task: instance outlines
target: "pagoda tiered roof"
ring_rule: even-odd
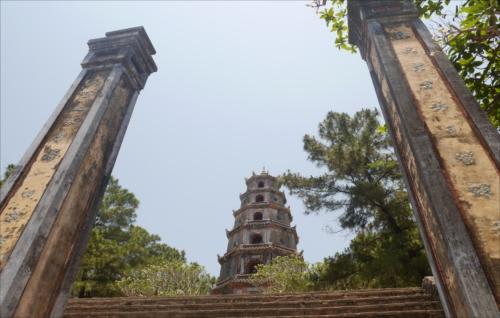
[[[298,242],[298,236],[296,232],[296,226],[293,226],[293,227],[281,222],[269,219],[262,219],[264,220],[248,221],[246,222],[241,224],[235,228],[231,230],[226,230],[226,235],[228,238],[233,234],[241,230],[241,229],[270,227],[268,226],[275,227],[280,227],[284,229],[286,231],[293,232],[295,236],[297,244]]]
[[[246,205],[245,205],[240,208],[236,210],[233,210],[233,216],[236,217],[241,213],[249,209],[254,209],[265,208],[267,207],[282,211],[287,212],[288,215],[290,219],[290,221],[293,221],[293,217],[291,213],[290,208],[289,206],[283,206],[279,204],[271,202],[260,202],[258,203],[253,203]]]
[[[257,244],[240,244],[236,246],[228,252],[225,253],[222,257],[218,255],[218,262],[220,263],[225,260],[230,256],[243,253],[250,254],[254,252],[256,253],[260,253],[265,250],[271,250],[280,251],[286,254],[297,254],[296,249],[290,248],[285,246],[285,245],[273,243],[261,243]]]

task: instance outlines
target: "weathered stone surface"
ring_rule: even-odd
[[[494,227],[500,219],[499,209],[500,195],[500,139],[443,53],[432,41],[430,34],[417,16],[416,10],[411,1],[366,1],[350,0],[348,6],[350,41],[360,46],[363,58],[367,61],[382,109],[390,130],[410,194],[412,203],[443,305],[447,316],[487,317],[498,317],[496,298],[500,300],[500,237]]]
[[[425,276],[422,282],[422,288],[426,293],[430,295],[436,299],[439,299],[439,297],[436,285],[435,280],[433,276],[427,276],[426,278]]]
[[[0,225],[2,229],[2,233],[6,233],[7,240],[0,247],[0,269],[2,268],[34,211],[48,184],[54,175],[57,167],[66,153],[75,135],[98,93],[102,88],[109,71],[89,72],[79,88],[79,92],[70,100],[51,130],[48,134],[44,144],[40,146],[41,150],[32,164],[24,170],[27,174],[19,184],[19,190],[14,192],[2,205],[2,211],[0,215]],[[19,217],[13,220],[10,213],[4,211],[15,211]],[[84,96],[83,92],[92,92],[93,94]],[[73,111],[78,106],[78,112]]]
[[[0,206],[0,224],[7,229],[7,235],[1,240],[0,253],[0,304],[2,317],[33,317],[60,316],[63,311],[69,289],[76,273],[80,257],[87,242],[99,203],[110,175],[137,97],[150,73],[157,70],[151,56],[155,53],[143,28],[139,27],[107,33],[106,38],[89,41],[90,51],[82,64],[83,70],[18,166],[17,170],[2,188]]]

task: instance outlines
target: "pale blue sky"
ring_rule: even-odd
[[[233,226],[232,210],[239,207],[238,194],[245,191],[244,178],[265,166],[274,176],[289,168],[307,174],[321,173],[307,159],[302,147],[302,135],[316,132],[318,124],[330,110],[352,113],[364,107],[379,107],[366,66],[360,56],[338,51],[333,45],[333,36],[306,2],[90,2],[1,2],[1,171],[9,163],[17,163],[80,70],[79,64],[87,51],[86,40],[102,36],[108,31],[140,25],[145,27],[157,51],[155,58],[159,71],[151,76],[139,98],[113,173],[125,187],[134,192],[141,202],[136,223],[161,236],[165,243],[186,251],[189,260],[201,263],[210,273],[218,275],[219,267],[216,256],[225,252],[227,242],[224,230]],[[329,234],[322,229],[326,223],[335,226],[336,215],[304,216],[301,201],[288,196],[305,259],[310,262],[319,261],[349,245],[349,233]]]

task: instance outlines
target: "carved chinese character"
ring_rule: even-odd
[[[433,88],[433,82],[429,80],[427,80],[419,84],[420,88],[424,90],[429,90]]]
[[[56,143],[58,143],[63,140],[66,136],[64,132],[65,131],[60,131],[56,133],[52,138],[52,140]]]
[[[472,151],[468,151],[470,152],[459,152],[455,154],[455,156],[456,160],[461,162],[465,165],[471,165],[475,164],[475,162],[474,155]]]
[[[488,184],[477,184],[479,185],[474,185],[470,186],[468,190],[475,196],[473,197],[479,197],[483,196],[489,199],[492,194],[491,190],[491,186]]]
[[[67,118],[63,120],[63,126],[67,127],[69,126],[73,126],[79,123],[80,122],[79,118],[75,117],[76,118]]]
[[[63,126],[66,127],[75,125],[75,122],[71,119],[65,119],[63,122]]]
[[[435,112],[443,112],[448,109],[448,106],[446,104],[439,102],[438,103],[434,103],[430,108]]]
[[[500,235],[500,221],[494,221],[492,227],[493,233],[494,231],[496,235]]]
[[[21,193],[22,198],[31,198],[32,196],[35,192],[35,190],[27,190]]]
[[[33,176],[37,176],[45,174],[47,172],[40,170],[38,170],[34,172],[33,175]]]
[[[59,154],[60,153],[60,149],[56,149],[52,148],[49,146],[45,146],[44,150],[44,154],[41,159],[43,161],[51,161],[56,158]]]
[[[414,72],[423,72],[425,69],[425,65],[422,63],[413,63],[412,66]]]
[[[84,106],[80,104],[78,104],[74,107],[73,107],[71,111],[78,112],[83,112],[87,110],[87,107]]]
[[[93,93],[93,91],[88,89],[84,89],[82,90],[78,93],[78,97],[81,98],[85,99],[91,97],[92,97]]]
[[[410,35],[402,31],[398,31],[394,32],[391,32],[389,33],[389,37],[394,40],[401,40],[405,39],[410,38]]]
[[[446,128],[446,132],[450,137],[454,137],[458,134],[457,133],[456,129],[452,126],[447,126]]]
[[[10,223],[18,220],[20,216],[24,215],[16,210],[14,210],[6,215],[5,221],[6,223]]]
[[[9,227],[6,232],[7,233],[6,237],[9,238],[7,237],[12,237],[12,235],[16,232],[20,232],[21,230],[21,228],[16,226],[14,227]]]
[[[415,48],[409,47],[407,47],[401,52],[406,55],[413,54],[417,54],[418,52]]]

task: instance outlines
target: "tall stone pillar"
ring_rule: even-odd
[[[98,207],[109,178],[139,92],[144,86],[149,75],[157,69],[152,57],[155,51],[143,27],[138,27],[106,33],[106,37],[88,41],[89,52],[82,63],[83,69],[18,165],[15,172],[1,189],[0,202],[0,317],[34,317],[61,316],[72,283],[93,224]]]
[[[359,46],[363,59],[367,62],[384,116],[389,128],[410,195],[415,214],[437,285],[442,303],[447,316],[474,317],[499,317],[497,305],[500,298],[500,141],[498,135],[441,49],[432,41],[430,33],[417,16],[416,8],[410,0],[398,1],[394,0],[374,1],[348,0],[349,41]]]

